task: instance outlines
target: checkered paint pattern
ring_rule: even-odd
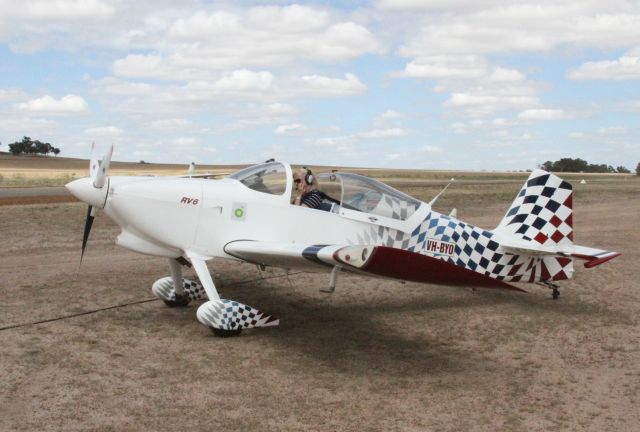
[[[230,300],[220,299],[221,300],[209,301],[200,306],[197,312],[198,319],[204,324],[211,327],[224,330],[231,330],[260,327],[275,326],[279,324],[279,320],[254,308],[235,301]]]
[[[416,206],[409,202],[389,195],[383,194],[381,199],[371,213],[374,214],[400,220],[405,220],[415,212]]]
[[[175,300],[175,292],[173,284],[173,279],[170,277],[166,277],[158,280],[153,284],[152,289],[153,294],[164,300],[173,301]],[[202,300],[207,299],[206,292],[200,283],[189,279],[184,278],[182,279],[184,292],[188,296],[189,300]]]
[[[428,255],[500,280],[530,282],[569,279],[573,272],[573,259],[549,256],[539,257],[509,253],[496,242],[492,231],[485,230],[444,215],[431,211],[411,234],[380,226],[370,227],[358,235],[352,244],[363,244],[380,245],[407,250],[417,253]],[[548,236],[545,242],[557,239],[556,231],[562,233],[562,241],[571,241],[571,189],[567,182],[559,182],[543,171],[539,171],[532,174],[507,213],[508,222],[503,222],[509,229],[524,235],[530,234],[535,230],[534,239],[540,232]],[[456,246],[452,256],[428,252],[426,246],[428,239],[452,243]],[[534,208],[538,213],[533,216],[533,222],[528,226],[529,214],[526,218],[518,217],[514,223],[509,222],[516,216]],[[555,184],[558,192],[550,193],[548,184]],[[542,196],[536,200],[526,197],[535,197],[536,191]],[[538,223],[536,218],[545,218],[545,224]],[[551,209],[555,209],[556,213],[551,213]],[[554,217],[562,222],[557,223]],[[542,207],[539,211],[535,206]]]
[[[518,236],[528,241],[532,240],[544,245],[557,244],[570,244],[573,238],[572,217],[572,185],[554,175],[541,170],[535,170],[522,188],[496,230]]]

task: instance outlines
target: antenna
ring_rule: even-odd
[[[433,205],[436,201],[446,190],[452,183],[454,181],[453,177],[452,179],[435,197],[428,203],[430,206],[434,206]]]

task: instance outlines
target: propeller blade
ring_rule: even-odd
[[[99,168],[100,165],[96,155],[95,148],[95,142],[92,142],[91,149],[90,163],[89,172],[89,176],[90,178],[95,180],[96,177],[98,172]]]
[[[91,204],[88,208],[87,215],[84,228],[82,244],[81,255],[80,262],[78,268],[78,273],[82,262],[83,258],[89,236],[91,229],[95,216],[95,209]]]
[[[103,157],[98,171],[93,183],[94,187],[100,189],[104,186],[107,177],[111,159],[113,152],[113,143]]]

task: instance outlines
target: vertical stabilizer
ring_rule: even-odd
[[[572,198],[572,187],[569,183],[554,175],[542,170],[537,169],[532,172],[495,231],[506,234],[511,234],[527,241],[534,241],[542,245],[556,245],[573,244]]]

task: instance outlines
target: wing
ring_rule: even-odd
[[[241,240],[228,243],[224,249],[226,253],[239,259],[257,264],[286,268],[299,268],[317,271],[327,271],[336,266],[365,275],[397,279],[407,281],[453,286],[461,286],[505,289],[523,291],[518,288],[496,279],[436,258],[404,250],[384,246],[368,245],[309,245],[274,243]]]

